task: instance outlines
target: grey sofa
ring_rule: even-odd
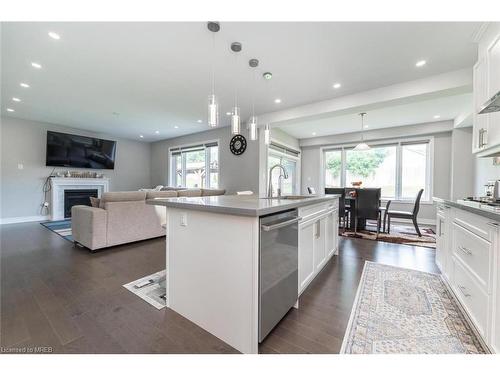
[[[150,191],[111,192],[104,193],[99,202],[99,207],[84,206],[80,205],[72,207],[72,234],[74,241],[93,251],[98,249],[148,239],[165,235],[166,211],[164,207],[146,204],[146,199],[174,198],[180,196],[189,196],[196,197],[202,196],[223,195],[226,190],[204,189],[187,189],[185,190]]]

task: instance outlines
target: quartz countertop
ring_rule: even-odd
[[[315,204],[326,202],[334,199],[338,199],[340,195],[333,194],[331,195],[318,195],[313,197],[294,199],[260,198],[254,195],[249,196],[239,195],[225,195],[215,196],[193,197],[161,198],[147,200],[147,204],[178,208],[192,210],[206,211],[210,212],[234,215],[258,217],[278,212],[305,206]]]
[[[500,222],[500,211],[495,211],[490,208],[487,208],[488,206],[484,204],[480,204],[468,201],[456,201],[448,200],[436,197],[433,197],[434,202],[440,203],[479,215],[495,221]]]

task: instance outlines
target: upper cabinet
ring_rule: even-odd
[[[490,23],[479,40],[478,56],[478,60],[473,69],[473,96],[474,104],[473,127],[473,151],[478,157],[500,156],[500,112],[495,112],[487,114],[478,114],[478,112],[487,100],[500,91],[500,23]]]

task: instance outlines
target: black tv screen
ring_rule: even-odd
[[[83,136],[47,131],[46,166],[82,168],[101,169],[114,169],[116,148],[116,141],[107,140]]]

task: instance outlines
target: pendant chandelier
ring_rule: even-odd
[[[354,150],[359,151],[365,151],[370,149],[370,146],[364,142],[363,132],[364,130],[364,116],[367,114],[364,112],[358,114],[361,116],[361,141],[354,149]]]
[[[232,110],[231,121],[231,135],[237,135],[241,133],[240,113],[240,109],[238,106],[238,102],[237,69],[237,53],[241,51],[242,47],[241,43],[237,42],[233,42],[231,45],[231,49],[235,54],[235,97],[234,106]]]
[[[258,138],[258,120],[255,114],[255,95],[256,81],[255,68],[258,67],[259,61],[256,59],[249,60],[249,66],[254,69],[253,75],[252,110],[252,115],[249,120],[248,126],[249,136],[250,141],[256,141]]]
[[[271,138],[270,129],[270,125],[268,122],[265,126],[264,131],[264,141],[265,145],[270,145]],[[265,72],[264,74],[263,72],[263,77],[266,81],[270,81],[272,78],[272,73],[270,72]],[[270,92],[270,82],[268,82],[267,85],[267,89],[268,95]]]
[[[218,126],[219,122],[218,103],[217,98],[215,94],[215,34],[220,30],[220,26],[218,22],[208,22],[207,27],[213,34],[213,41],[212,62],[211,85],[211,93],[208,98],[208,122],[209,127],[214,128]]]

